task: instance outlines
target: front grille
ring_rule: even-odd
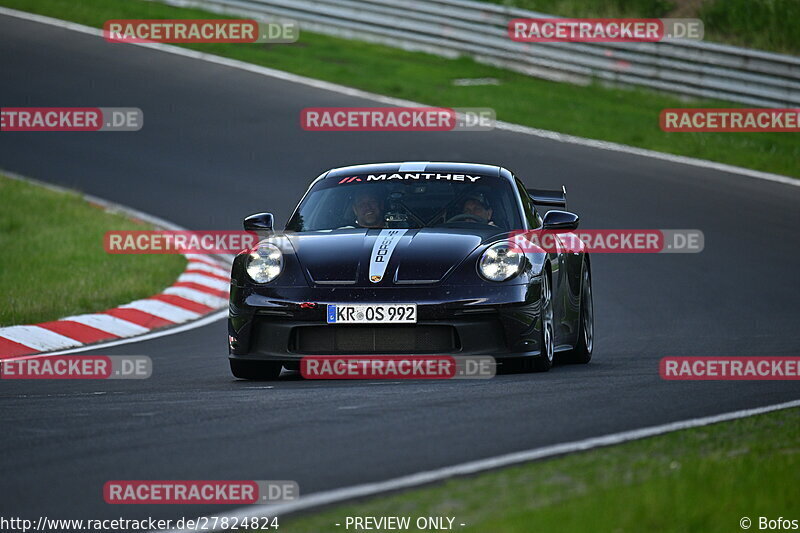
[[[357,354],[404,354],[449,353],[459,349],[456,329],[451,326],[433,325],[401,326],[397,325],[387,326],[332,326],[310,326],[294,328],[291,344],[291,350],[300,354],[336,355]]]

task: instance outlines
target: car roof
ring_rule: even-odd
[[[341,177],[357,174],[394,173],[403,172],[426,172],[472,174],[502,177],[512,180],[514,175],[508,170],[499,166],[473,163],[453,162],[408,161],[404,162],[392,162],[365,164],[342,167],[332,169],[322,175],[317,179]]]

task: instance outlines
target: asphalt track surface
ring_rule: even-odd
[[[667,355],[799,355],[800,332],[797,326],[800,206],[800,188],[705,169],[506,132],[392,133],[310,133],[299,128],[299,110],[311,106],[371,106],[372,102],[154,50],[108,43],[102,38],[0,16],[0,106],[59,106],[140,107],[145,115],[145,128],[135,133],[0,133],[0,167],[122,203],[193,229],[238,229],[244,215],[267,210],[283,223],[310,180],[328,167],[387,160],[459,160],[501,164],[515,170],[530,187],[568,187],[570,208],[582,216],[582,228],[699,228],[705,232],[705,250],[699,254],[610,254],[593,256],[596,327],[596,357],[589,366],[559,366],[548,374],[502,376],[489,381],[419,382],[312,382],[289,376],[271,384],[235,381],[228,372],[225,321],[182,333],[102,350],[105,355],[146,354],[154,360],[153,378],[141,381],[2,382],[0,389],[0,516],[86,518],[194,516],[224,511],[222,506],[112,506],[102,500],[102,485],[111,479],[294,479],[308,493],[393,477],[480,458],[614,432],[800,398],[796,382],[669,382],[659,379],[658,359]],[[58,261],[57,242],[46,258]]]

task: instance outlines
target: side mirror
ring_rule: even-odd
[[[574,230],[578,228],[579,222],[579,218],[577,214],[571,212],[558,210],[550,210],[544,215],[543,222],[543,229],[548,230]]]
[[[273,231],[274,219],[272,213],[258,213],[249,216],[244,219],[243,224],[245,231]]]

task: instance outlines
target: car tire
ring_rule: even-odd
[[[559,362],[571,364],[585,364],[589,363],[592,357],[594,329],[593,314],[593,301],[591,279],[591,274],[588,264],[584,263],[581,285],[581,299],[579,321],[578,339],[575,347],[571,350],[559,355]]]
[[[273,380],[278,378],[283,366],[279,363],[268,361],[254,361],[230,359],[230,367],[232,373],[236,378],[250,380]]]
[[[534,372],[545,372],[550,370],[553,366],[554,352],[554,330],[553,307],[551,281],[548,272],[545,270],[542,275],[542,284],[540,304],[541,328],[541,335],[540,339],[541,355],[531,360],[531,370]]]

